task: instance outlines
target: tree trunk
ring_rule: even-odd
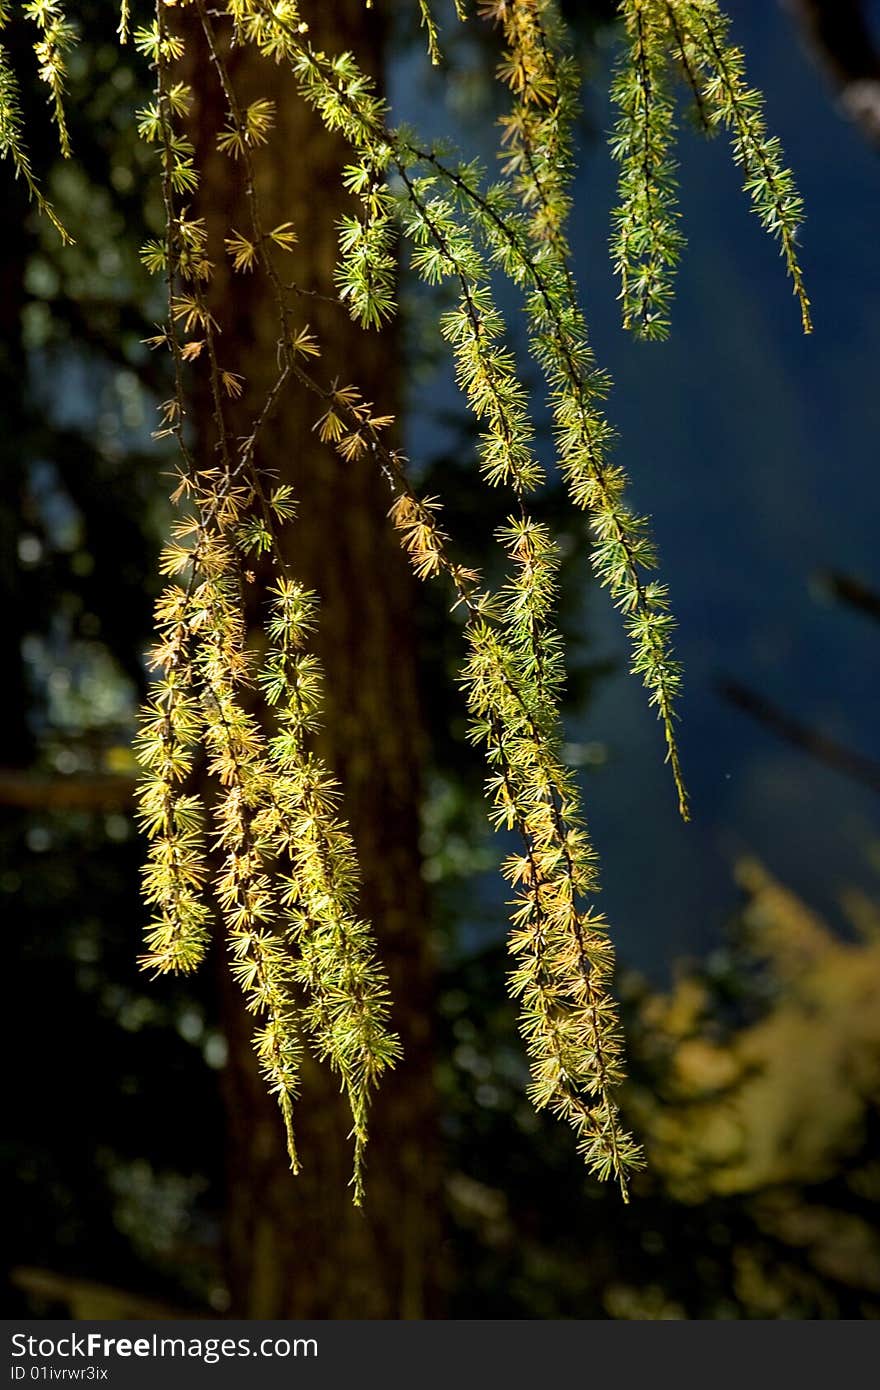
[[[3,190],[7,209],[3,254],[0,260],[0,398],[3,402],[3,429],[0,433],[0,469],[7,503],[0,511],[0,600],[4,617],[3,719],[0,723],[0,764],[11,769],[29,768],[34,756],[34,739],[27,720],[28,694],[22,643],[33,616],[28,604],[21,601],[22,580],[19,568],[19,541],[27,526],[27,469],[21,442],[30,428],[26,360],[22,336],[22,313],[26,301],[25,272],[28,256],[33,248],[27,225],[27,198],[19,180]],[[17,811],[11,816],[4,810],[2,814],[3,830],[19,816]]]
[[[421,734],[417,694],[412,580],[387,521],[388,489],[368,460],[347,465],[313,433],[320,403],[292,385],[263,435],[259,462],[295,487],[300,512],[285,541],[292,573],[317,591],[321,601],[318,649],[326,675],[325,727],[320,750],[340,778],[362,869],[361,912],[372,920],[391,979],[396,1024],[406,1056],[381,1087],[373,1109],[365,1210],[353,1208],[348,1187],[351,1159],[346,1108],[324,1068],[309,1067],[296,1112],[303,1171],[297,1179],[288,1171],[276,1105],[266,1097],[249,1043],[253,1024],[225,971],[221,999],[230,1049],[225,1081],[229,1150],[228,1265],[233,1315],[255,1317],[414,1318],[436,1313],[438,1291],[439,1185],[433,1107],[429,933],[418,846]],[[267,96],[276,103],[276,129],[270,144],[256,153],[257,179],[266,227],[291,220],[298,236],[296,252],[283,258],[284,274],[303,289],[332,296],[338,221],[349,205],[341,187],[340,170],[350,157],[299,98],[288,69],[234,49],[228,63],[241,102]],[[220,328],[220,364],[247,378],[243,399],[229,410],[234,430],[245,433],[277,373],[277,328],[271,300],[258,276],[232,275],[221,242],[232,228],[249,231],[239,167],[214,147],[224,108],[203,47],[193,44],[198,71],[193,127],[202,169],[200,212],[206,217],[216,270],[211,293]],[[315,374],[354,383],[385,414],[397,410],[394,334],[362,334],[338,304],[302,295],[298,322],[311,324],[323,346]],[[314,3],[306,12],[313,44],[330,52],[351,48],[370,71],[381,73],[381,19],[360,0],[339,0],[331,6]],[[210,434],[210,404],[197,397],[194,409]]]

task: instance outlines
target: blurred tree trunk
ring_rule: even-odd
[[[0,766],[19,769],[29,767],[34,757],[34,740],[27,719],[28,695],[22,644],[29,625],[29,606],[21,601],[19,542],[28,525],[25,452],[21,443],[31,425],[29,392],[22,384],[28,380],[22,332],[22,313],[26,301],[25,270],[33,245],[27,224],[27,198],[19,180],[4,190],[7,214],[3,234],[3,255],[0,259],[0,398],[3,402],[4,429],[0,432],[0,471],[7,503],[0,511],[0,601],[4,617],[4,644],[3,717],[0,721]],[[12,816],[3,810],[3,824],[14,823],[19,814],[13,810]]]
[[[413,1318],[435,1313],[438,1293],[439,1195],[431,1071],[429,935],[418,849],[419,766],[422,740],[417,699],[411,577],[387,523],[388,489],[369,462],[345,465],[312,432],[321,404],[293,385],[263,435],[259,462],[295,487],[300,512],[285,541],[293,574],[317,590],[321,601],[319,651],[326,673],[326,714],[320,749],[341,779],[362,868],[362,912],[373,921],[391,978],[395,1023],[405,1046],[405,1060],[385,1082],[374,1106],[364,1212],[353,1209],[348,1186],[351,1158],[346,1109],[323,1069],[308,1068],[296,1124],[305,1171],[296,1179],[288,1172],[276,1104],[267,1099],[250,1050],[251,1021],[223,971],[222,1014],[231,1050],[224,1082],[229,1146],[228,1263],[233,1315],[254,1317]],[[235,50],[228,57],[239,100],[274,99],[278,124],[270,145],[257,156],[257,179],[267,227],[290,219],[299,235],[296,253],[284,258],[285,273],[302,288],[332,296],[338,219],[348,205],[339,180],[347,154],[299,99],[288,69]],[[233,162],[215,150],[215,133],[225,120],[219,87],[208,78],[205,48],[193,45],[200,70],[193,130],[203,171],[200,212],[207,218],[216,270],[212,305],[221,328],[220,364],[246,376],[245,395],[229,412],[236,433],[244,433],[277,373],[277,331],[273,306],[258,277],[237,276],[233,287],[220,253],[224,233],[250,225]],[[398,408],[394,333],[364,335],[338,304],[302,296],[298,323],[310,323],[324,347],[316,374],[353,382],[386,414]],[[333,52],[351,48],[370,71],[380,74],[383,38],[380,18],[359,0],[307,7],[312,43]],[[210,434],[210,403],[197,398],[194,409]]]

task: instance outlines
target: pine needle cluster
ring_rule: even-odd
[[[646,339],[661,339],[668,335],[673,273],[683,245],[676,195],[676,168],[672,152],[676,129],[674,86],[677,79],[693,99],[694,114],[708,135],[721,128],[729,133],[734,161],[743,172],[743,186],[764,229],[777,239],[800,311],[803,332],[812,332],[810,304],[796,246],[804,208],[778,138],[767,133],[762,94],[747,83],[743,51],[730,40],[730,22],[715,0],[623,0],[621,6],[629,48],[619,67],[611,92],[620,114],[611,148],[620,166],[619,205],[614,214],[613,259],[620,278],[624,325]]]
[[[39,79],[47,88],[52,120],[56,128],[60,151],[63,157],[69,158],[72,152],[65,113],[64,100],[67,78],[67,55],[77,40],[77,29],[66,17],[60,0],[30,0],[21,7],[23,15],[36,27],[37,37],[33,45]],[[29,199],[54,227],[65,244],[72,240],[43,191],[34,172],[26,143],[18,77],[13,68],[4,42],[0,38],[0,158],[10,160],[16,178],[20,178],[27,189]],[[13,18],[12,0],[0,0],[0,35]]]
[[[159,0],[153,21],[132,36],[155,74],[155,95],[138,116],[139,133],[157,150],[165,228],[143,248],[144,263],[166,283],[167,317],[150,344],[171,354],[174,387],[157,434],[178,449],[177,519],[160,565],[169,582],[156,608],[155,679],[136,747],[144,771],[139,816],[149,842],[143,894],[152,912],[142,964],[156,974],[191,972],[205,959],[216,916],[223,922],[232,971],[255,1018],[254,1046],[267,1087],[280,1105],[292,1170],[299,1170],[293,1115],[304,1047],[336,1074],[352,1113],[355,1201],[361,1200],[370,1095],[400,1051],[371,928],[358,914],[358,856],[341,808],[342,789],[313,749],[321,714],[321,670],[310,648],[318,618],[316,599],[289,571],[278,536],[296,521],[296,499],[266,476],[260,462],[264,431],[282,392],[301,389],[314,399],[318,436],[354,467],[378,467],[389,486],[391,523],[419,579],[444,581],[463,620],[462,688],[473,742],[484,751],[490,820],[517,845],[501,866],[512,893],[509,984],[530,1064],[532,1101],[570,1123],[590,1172],[617,1181],[625,1198],[642,1154],[622,1124],[616,1097],[624,1072],[608,924],[594,905],[599,873],[576,778],[565,764],[560,702],[565,682],[564,646],[554,623],[559,555],[553,535],[529,510],[546,477],[536,452],[529,390],[493,285],[501,273],[521,296],[530,354],[543,376],[554,427],[554,460],[574,505],[590,522],[592,568],[620,611],[637,673],[659,718],[680,812],[689,815],[675,727],[682,673],[672,650],[673,619],[646,518],[631,509],[604,404],[611,383],[596,362],[578,297],[567,232],[580,77],[555,0],[480,0],[478,12],[501,36],[497,76],[509,103],[500,121],[498,174],[391,123],[390,110],[352,54],[315,50],[300,0],[183,0],[206,42],[227,115],[217,145],[246,194],[247,226],[229,228],[215,246],[198,211],[199,171],[185,122],[195,94],[182,78],[185,25]],[[390,421],[353,384],[321,381],[321,348],[277,262],[297,241],[294,222],[266,225],[256,188],[253,152],[273,138],[274,107],[267,99],[240,102],[224,55],[230,47],[248,47],[289,71],[291,88],[351,150],[342,178],[356,209],[340,222],[335,296],[362,329],[377,330],[393,316],[400,249],[423,284],[454,293],[439,321],[463,398],[479,425],[478,472],[486,485],[509,493],[509,518],[498,534],[507,579],[490,590],[444,528],[441,499],[416,493],[406,457],[388,442]],[[611,145],[621,171],[612,247],[626,324],[646,337],[663,337],[668,327],[673,272],[683,244],[676,202],[674,81],[686,83],[706,131],[725,128],[760,222],[778,239],[808,330],[809,308],[796,251],[801,202],[715,0],[620,0],[625,46],[612,91],[619,113]],[[228,428],[228,403],[242,394],[244,379],[224,354],[208,297],[216,256],[227,256],[245,295],[250,277],[263,277],[276,307],[279,372],[244,437]],[[69,147],[63,113],[65,54],[73,36],[56,0],[31,0],[24,8],[39,30],[37,56],[64,154]],[[0,148],[44,208],[24,149],[14,76],[0,48]],[[186,405],[195,373],[202,373],[214,408],[211,447],[194,454]],[[248,644],[244,595],[253,595],[262,556],[274,575],[261,591],[263,656]],[[441,29],[428,0],[417,2],[431,62],[443,62]],[[124,0],[118,33],[129,37],[129,8]]]
[[[155,99],[138,114],[141,136],[159,150],[166,236],[143,247],[144,264],[166,280],[169,316],[150,346],[171,351],[175,385],[156,435],[175,439],[179,454],[176,521],[161,566],[172,581],[157,604],[158,643],[150,658],[157,677],[144,716],[137,752],[145,773],[140,795],[141,819],[152,845],[145,873],[145,898],[156,910],[142,964],[158,974],[193,970],[205,956],[213,910],[223,921],[233,974],[256,1021],[254,1044],[262,1075],[281,1108],[292,1171],[300,1170],[293,1114],[304,1045],[336,1074],[350,1106],[354,1144],[353,1199],[361,1202],[370,1094],[384,1071],[396,1061],[400,1047],[390,1027],[386,977],[376,955],[370,926],[356,914],[359,872],[354,845],[340,811],[340,789],[308,742],[320,723],[321,670],[308,646],[317,622],[316,598],[290,575],[278,540],[282,529],[294,523],[297,505],[288,486],[272,486],[259,463],[262,434],[280,392],[318,350],[307,325],[293,326],[273,256],[289,250],[296,237],[291,223],[263,229],[255,193],[250,201],[251,225],[245,232],[230,228],[223,247],[237,273],[265,273],[277,295],[280,372],[245,439],[233,437],[226,419],[226,402],[241,395],[243,378],[221,359],[220,334],[206,299],[213,271],[204,221],[189,210],[200,184],[194,150],[182,124],[193,94],[173,73],[185,50],[160,3],[154,24],[135,30],[134,42],[156,71]],[[269,137],[274,112],[266,100],[240,106],[204,5],[195,1],[229,110],[217,146],[254,186],[251,151]],[[186,373],[205,372],[213,404],[217,466],[199,467],[188,439]],[[266,652],[258,665],[248,644],[244,600],[260,556],[270,556],[277,576],[264,595]],[[259,696],[275,717],[270,724],[261,716]]]

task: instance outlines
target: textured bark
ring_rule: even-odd
[[[286,542],[293,574],[317,590],[321,603],[318,648],[326,673],[326,721],[320,749],[345,785],[345,804],[362,864],[362,913],[372,919],[391,978],[395,1024],[405,1045],[405,1060],[384,1082],[374,1107],[364,1212],[353,1209],[348,1188],[351,1158],[346,1109],[325,1071],[309,1067],[296,1121],[304,1172],[296,1179],[287,1170],[276,1106],[265,1097],[249,1044],[251,1025],[227,976],[221,1003],[231,1051],[224,1082],[229,1126],[228,1262],[233,1314],[255,1317],[421,1317],[437,1310],[438,1187],[431,1074],[429,933],[419,869],[418,819],[421,736],[416,685],[412,581],[387,521],[388,490],[370,463],[345,464],[313,434],[320,403],[293,385],[263,435],[260,462],[294,485],[301,510]],[[332,295],[338,219],[347,206],[339,174],[349,155],[302,103],[287,69],[234,50],[228,62],[240,99],[273,98],[278,124],[271,144],[256,157],[257,179],[267,227],[291,220],[299,238],[296,252],[280,263],[302,289]],[[221,329],[220,365],[245,374],[244,398],[230,412],[235,429],[244,433],[277,373],[277,329],[272,303],[258,277],[232,276],[219,250],[230,227],[249,231],[243,193],[235,187],[235,166],[214,148],[214,134],[223,121],[222,102],[203,47],[194,43],[198,72],[193,128],[203,169],[200,211],[207,217],[216,272],[211,298]],[[384,414],[397,409],[393,335],[361,334],[339,305],[302,295],[297,322],[309,322],[324,345],[316,375],[356,383]],[[373,73],[381,71],[381,19],[358,0],[306,8],[313,43],[331,52],[350,47]],[[207,433],[211,405],[202,397],[194,405]]]

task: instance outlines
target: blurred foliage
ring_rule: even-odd
[[[847,900],[855,937],[843,941],[760,865],[747,861],[738,870],[744,901],[725,948],[703,965],[681,965],[671,991],[660,995],[635,975],[622,979],[631,1076],[623,1109],[647,1148],[648,1170],[635,1181],[632,1209],[621,1210],[598,1191],[585,1191],[547,1125],[536,1124],[519,1097],[521,1080],[504,1005],[478,1016],[472,1001],[490,999],[496,962],[489,953],[468,963],[445,996],[444,1011],[450,1033],[451,1145],[457,1166],[448,1186],[465,1254],[458,1315],[520,1317],[706,1318],[873,1318],[880,1315],[880,1231],[876,1222],[880,1179],[876,1143],[880,1127],[880,918],[876,904],[860,896]],[[504,1186],[498,1186],[498,1152],[504,1153]]]

